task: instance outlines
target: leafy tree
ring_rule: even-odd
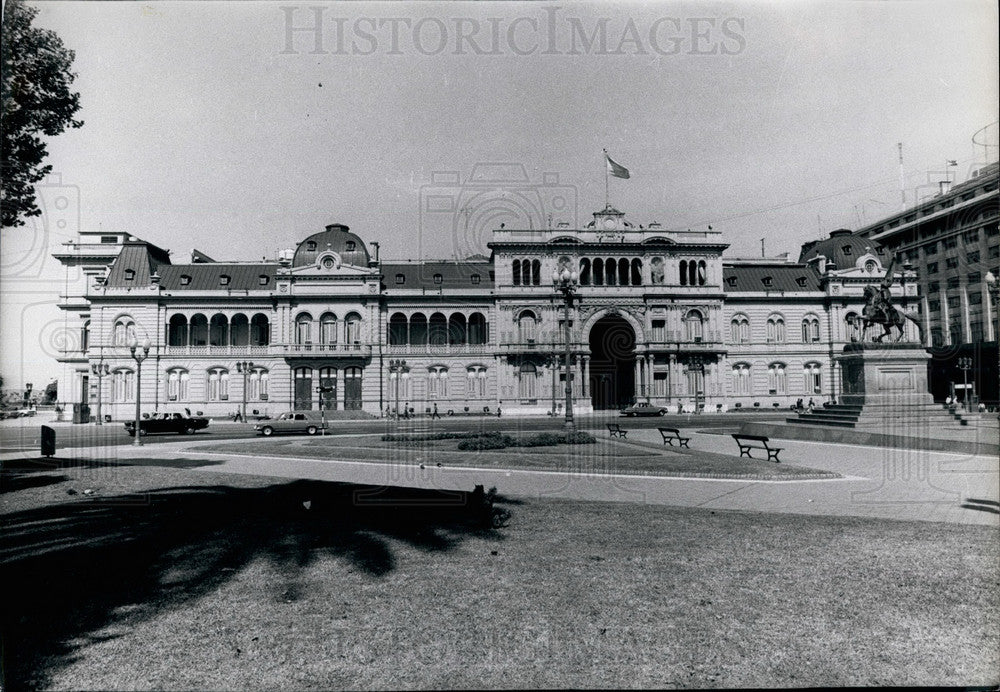
[[[70,69],[75,56],[53,31],[31,27],[32,21],[39,10],[27,6],[20,0],[8,0],[4,3],[2,35],[0,39],[0,70],[2,74],[2,115],[0,119],[2,134],[2,194],[2,227],[22,226],[26,217],[41,215],[34,188],[51,170],[51,165],[42,165],[48,151],[41,136],[56,136],[68,127],[79,128],[84,122],[73,117],[80,108],[79,93],[70,92],[70,86],[76,76]]]

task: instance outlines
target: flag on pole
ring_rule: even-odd
[[[627,179],[630,178],[629,170],[612,160],[605,149],[605,154],[607,165],[607,172],[612,176],[619,178]]]

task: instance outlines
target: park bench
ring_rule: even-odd
[[[613,438],[617,437],[625,439],[628,431],[621,428],[619,424],[606,424],[609,432],[609,436]]]
[[[680,434],[680,430],[676,428],[669,428],[659,427],[658,429],[663,439],[663,444],[673,446],[675,441],[678,442],[679,447],[689,448],[688,443],[691,439],[688,437],[682,437]]]
[[[768,445],[769,438],[765,436],[741,434],[732,434],[732,436],[739,446],[741,457],[745,455],[749,458],[753,458],[749,451],[752,449],[761,449],[767,452],[768,456],[768,460],[772,460],[779,464],[778,455],[783,448],[776,448]]]

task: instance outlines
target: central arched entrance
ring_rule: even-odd
[[[594,410],[618,409],[633,403],[635,396],[635,355],[636,335],[631,325],[622,317],[614,315],[605,317],[596,322],[590,331],[589,340],[591,355],[589,374],[589,381],[592,403]]]

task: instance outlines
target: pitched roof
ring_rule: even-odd
[[[121,287],[148,286],[150,282],[150,276],[162,266],[169,266],[170,260],[167,251],[143,241],[125,243],[112,265],[108,275],[106,285],[110,287]]]
[[[191,290],[201,291],[208,290],[267,290],[274,287],[274,279],[279,265],[275,263],[197,263],[185,265],[171,265],[160,268],[161,285],[164,289],[176,291]],[[229,276],[228,284],[222,284],[222,276]],[[267,283],[263,285],[259,282],[262,276],[267,278]],[[190,278],[186,285],[181,278],[186,276]]]
[[[784,263],[766,264],[755,263],[751,264],[726,264],[723,268],[723,289],[728,293],[772,291],[797,292],[819,290],[819,275],[814,266],[802,264],[792,264]],[[765,284],[765,279],[770,279],[770,285]]]
[[[430,261],[399,263],[386,262],[381,265],[383,283],[388,290],[399,289],[441,289],[448,290],[476,288],[481,289],[492,289],[494,285],[493,272],[493,264],[488,261]],[[472,276],[479,275],[479,283],[473,283]],[[435,280],[435,276],[440,276],[440,282]],[[402,283],[397,279],[402,276]]]

